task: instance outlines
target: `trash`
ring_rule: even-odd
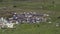
[[[47,23],[51,23],[53,22],[49,22]]]
[[[56,23],[56,27],[60,26],[59,25],[59,23]]]
[[[44,16],[50,16],[48,14],[44,14]]]

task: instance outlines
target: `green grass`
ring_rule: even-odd
[[[3,30],[2,28],[1,33],[4,34],[59,34],[60,32],[60,27],[54,27],[56,26],[52,23],[53,24],[44,23],[42,24],[41,22],[40,24],[23,24],[17,25],[17,28],[15,29],[5,29]],[[39,28],[38,26],[39,25]],[[5,30],[5,31],[4,32],[4,30]]]
[[[57,19],[58,16],[60,16],[60,0],[55,0],[55,4],[53,5],[52,3],[47,2],[43,4],[43,3],[40,2],[0,3],[0,7],[4,7],[4,6],[13,6],[14,5],[18,6],[16,8],[11,7],[12,9],[7,11],[12,11],[13,10],[13,11],[16,11],[16,12],[21,13],[21,12],[29,12],[29,11],[39,12],[39,13],[47,13],[50,14],[50,17],[53,18],[51,19],[52,23],[50,24],[47,21],[46,23],[40,23],[40,24],[21,24],[16,26],[16,29],[0,29],[0,34],[60,34],[60,26],[58,27],[55,26],[56,23],[60,23],[60,19]],[[44,9],[41,9],[40,7],[43,6]],[[17,10],[17,9],[21,9],[21,10]],[[55,5],[55,6],[54,6]],[[39,27],[38,26],[39,26]]]

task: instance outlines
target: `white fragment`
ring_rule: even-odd
[[[59,23],[56,23],[56,27],[60,26],[59,25]]]
[[[19,24],[18,20],[17,22],[16,20],[16,24]]]
[[[13,13],[16,14],[18,13]]]
[[[44,16],[50,16],[48,14],[44,14]]]
[[[13,25],[13,23],[8,23],[5,25],[9,28],[13,28],[14,23]]]
[[[41,21],[36,21],[38,23]]]
[[[51,23],[53,22],[49,22],[47,23]]]
[[[4,20],[2,16],[1,19],[2,22]]]
[[[48,13],[47,16],[49,16]]]

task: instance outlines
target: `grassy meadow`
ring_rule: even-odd
[[[6,11],[10,11],[10,12],[14,11],[18,13],[25,12],[35,12],[42,13],[46,13],[50,15],[51,20],[49,20],[53,23],[47,23],[49,22],[44,23],[34,24],[21,24],[17,25],[15,29],[0,29],[0,34],[60,34],[60,26],[58,27],[56,27],[56,23],[60,23],[60,19],[56,17],[59,17],[60,15],[60,0],[54,0],[55,3],[52,3],[53,0],[50,1],[46,2],[30,2],[26,1],[18,2],[4,2],[0,3],[0,7],[1,7],[0,10],[1,12],[4,11],[2,12]],[[1,8],[3,7],[7,7],[5,11],[4,9],[2,10]],[[12,7],[15,5],[17,7]],[[4,13],[3,15],[5,15]],[[8,9],[8,7],[9,7],[9,8]]]

